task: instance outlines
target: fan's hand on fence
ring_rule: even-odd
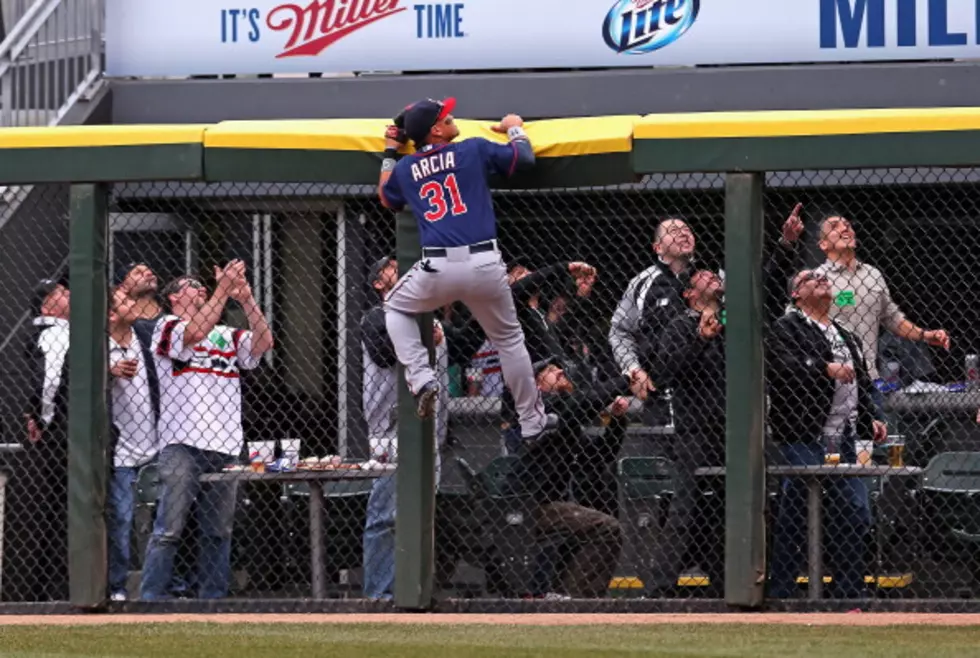
[[[845,364],[832,363],[827,365],[826,371],[828,376],[838,381],[845,383],[852,383],[855,379],[855,372],[853,367]]]
[[[656,388],[646,372],[641,368],[635,368],[630,373],[630,389],[633,395],[642,401],[646,400],[650,392],[654,392]]]
[[[577,279],[590,276],[595,277],[597,273],[595,268],[588,263],[575,261],[569,263],[568,268],[570,274]]]
[[[41,431],[39,426],[33,418],[29,416],[25,416],[27,428],[28,441],[33,444],[35,444],[41,441]]]
[[[887,426],[884,422],[877,420],[873,420],[873,440],[875,444],[881,444],[885,442],[887,438]]]
[[[792,211],[784,223],[782,229],[782,238],[786,243],[791,244],[798,240],[804,230],[804,224],[800,217],[800,213],[803,207],[803,203],[797,203]]]
[[[710,310],[705,310],[701,315],[698,328],[699,334],[704,340],[711,340],[720,334],[722,330],[722,326],[715,312]]]
[[[928,330],[923,333],[923,340],[929,345],[935,347],[940,347],[948,351],[950,348],[950,337],[946,331],[942,329],[936,330]]]
[[[623,417],[627,412],[630,405],[630,400],[625,397],[617,397],[608,409],[611,416],[618,417]]]
[[[590,275],[575,277],[576,287],[576,293],[578,297],[588,297],[591,293],[598,275],[594,273]]]

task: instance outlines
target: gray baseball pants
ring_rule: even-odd
[[[416,315],[432,311],[460,300],[468,307],[498,352],[504,379],[514,398],[523,437],[533,436],[544,430],[546,422],[543,403],[534,378],[530,358],[507,280],[506,270],[498,250],[474,254],[466,246],[447,248],[445,258],[423,258],[401,277],[386,297],[384,306],[387,330],[399,361],[405,367],[408,386],[414,395],[427,383],[437,379],[422,341]]]

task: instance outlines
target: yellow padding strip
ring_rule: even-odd
[[[0,129],[0,149],[33,148],[103,147],[178,144],[203,144],[206,125],[187,125],[134,125],[7,128]]]
[[[980,108],[928,108],[924,109],[893,109],[797,111],[731,112],[646,115],[635,124],[635,139],[672,139],[833,135],[980,130]]]
[[[208,129],[204,138],[205,148],[272,149],[356,151],[380,153],[384,148],[384,131],[390,119],[330,119],[326,120],[263,121],[235,121],[223,122]],[[640,118],[635,116],[613,116],[590,118],[549,120],[526,123],[525,128],[538,157],[559,157],[630,152],[632,148],[632,135],[634,123]],[[460,129],[460,138],[483,137],[506,144],[506,136],[491,131],[492,122],[460,119],[456,121]],[[410,146],[404,152],[412,152]]]

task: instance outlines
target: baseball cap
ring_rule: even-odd
[[[31,298],[31,311],[34,316],[39,316],[43,305],[48,296],[61,284],[58,280],[52,279],[43,279],[34,286]]]
[[[554,365],[559,368],[563,367],[559,358],[555,356],[550,356],[535,362],[532,365],[534,376],[537,377],[543,370],[549,366]]]
[[[132,270],[141,265],[150,266],[144,261],[133,261],[126,264],[121,268],[117,268],[113,282],[116,287],[121,284]]]
[[[456,98],[451,97],[441,100],[427,99],[414,103],[405,110],[404,119],[405,133],[418,146],[424,145],[425,140],[432,128],[454,110],[456,105]]]
[[[389,254],[379,259],[371,265],[367,280],[369,285],[373,285],[379,278],[383,269],[395,258],[393,254]]]

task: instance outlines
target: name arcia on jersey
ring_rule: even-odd
[[[455,158],[455,152],[448,150],[419,158],[411,164],[411,171],[413,179],[416,182],[433,175],[456,167]]]

